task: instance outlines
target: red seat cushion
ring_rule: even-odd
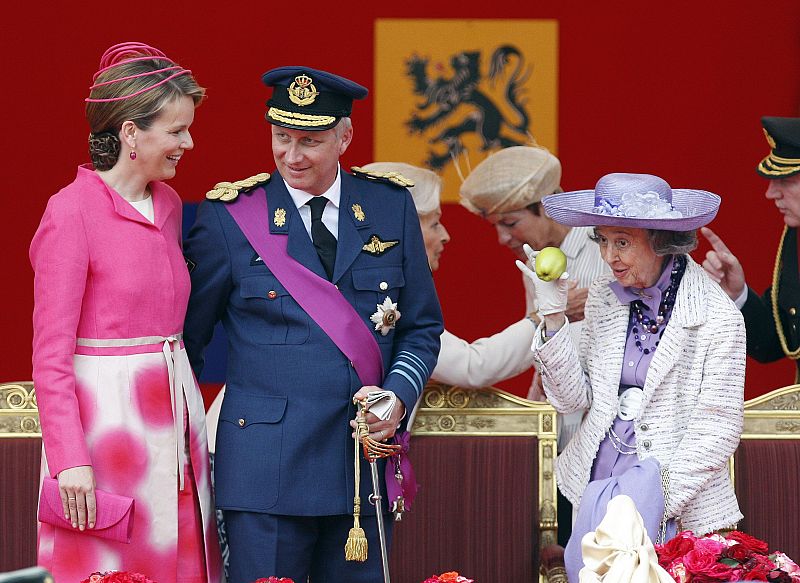
[[[395,526],[392,552],[390,557],[392,578],[402,583],[422,581],[434,574],[454,570],[479,582],[530,583],[537,579],[538,553],[538,440],[534,437],[481,437],[421,436],[412,438],[410,454],[420,488],[412,510]]]

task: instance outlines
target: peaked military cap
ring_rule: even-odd
[[[772,179],[787,177],[800,173],[800,118],[772,117],[762,117],[761,121],[765,135],[771,149],[770,153],[757,165],[757,172],[764,177]]]
[[[267,103],[269,108],[265,118],[272,124],[293,129],[320,131],[334,127],[342,117],[347,117],[351,114],[353,99],[364,99],[369,92],[366,88],[350,80],[331,73],[306,67],[294,66],[287,66],[270,70],[261,77],[264,84],[274,88],[271,99]]]

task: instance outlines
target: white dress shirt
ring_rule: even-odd
[[[338,225],[339,209],[341,193],[341,176],[339,168],[334,182],[327,191],[318,196],[326,197],[329,202],[323,211],[322,222],[338,241]],[[294,188],[284,181],[287,189],[293,201],[296,206],[305,226],[306,230],[311,238],[311,210],[307,203],[315,196]]]

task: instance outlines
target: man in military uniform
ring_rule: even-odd
[[[384,389],[384,399],[366,415],[370,439],[390,443],[406,412],[412,410],[436,362],[443,324],[414,205],[407,188],[366,173],[354,175],[342,171],[338,163],[354,136],[350,115],[353,99],[364,99],[368,90],[354,82],[326,72],[303,67],[284,67],[264,73],[263,82],[274,89],[266,116],[271,125],[273,155],[278,172],[238,182],[218,184],[201,206],[185,247],[193,284],[183,338],[196,375],[203,367],[203,353],[218,319],[223,322],[229,339],[227,387],[219,418],[215,465],[217,506],[224,511],[230,547],[230,576],[232,583],[246,583],[273,575],[300,581],[375,582],[383,578],[375,516],[362,516],[361,525],[369,542],[366,562],[346,562],[344,549],[353,520],[356,466],[360,473],[361,515],[375,514],[366,498],[372,491],[370,468],[363,460],[354,467],[353,400]],[[388,512],[384,478],[380,478],[383,512]]]
[[[761,297],[746,285],[744,270],[739,261],[720,238],[708,228],[703,228],[702,232],[713,246],[707,254],[703,266],[710,275],[716,279],[740,309],[745,319],[747,334],[747,353],[760,362],[770,362],[786,357],[796,361],[800,367],[800,335],[797,330],[800,323],[800,273],[798,269],[798,228],[800,224],[800,118],[763,117],[762,123],[771,151],[757,166],[757,172],[769,180],[765,196],[773,201],[783,216],[785,225],[778,249],[772,286]],[[800,368],[795,379],[800,379]]]

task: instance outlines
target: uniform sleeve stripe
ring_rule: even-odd
[[[397,368],[401,367],[409,371],[417,380],[417,386],[421,387],[424,383],[423,378],[416,369],[404,362],[398,360],[392,368],[392,370],[396,370]]]
[[[413,371],[420,379],[420,384],[423,385],[428,376],[427,370],[424,366],[420,366],[417,361],[409,358],[405,355],[400,355],[395,361],[392,367],[401,365],[408,369]]]
[[[397,374],[405,377],[407,381],[411,384],[414,389],[416,394],[419,396],[420,390],[417,385],[411,377],[402,370],[392,369],[389,374]]]
[[[398,358],[404,356],[408,358],[417,364],[422,371],[425,377],[430,377],[430,372],[428,368],[422,360],[414,354],[410,352],[406,351],[401,351],[397,354]]]

